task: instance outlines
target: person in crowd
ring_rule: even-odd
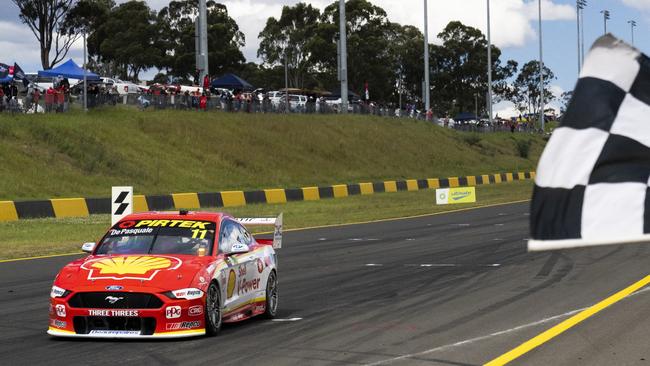
[[[144,110],[148,108],[150,104],[150,102],[144,95],[140,95],[137,99],[140,110]]]
[[[18,96],[18,90],[17,86],[15,82],[12,82],[10,88],[10,98],[16,100]]]
[[[183,100],[182,98],[183,107],[186,109],[190,109],[191,107],[191,99],[189,91],[186,90],[183,94]]]
[[[46,112],[51,112],[54,110],[54,106],[55,90],[53,86],[50,86],[46,91],[45,102],[46,108]]]
[[[222,111],[228,111],[227,108],[227,96],[225,92],[221,92],[219,96],[221,107]]]
[[[210,76],[206,74],[204,77],[203,82],[203,86],[204,92],[209,90],[210,86]]]
[[[199,109],[203,111],[206,111],[207,109],[207,103],[208,99],[205,93],[202,93],[199,100]]]
[[[5,107],[5,101],[4,86],[0,85],[0,111],[1,113],[4,109]]]

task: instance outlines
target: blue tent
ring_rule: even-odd
[[[84,72],[83,68],[79,67],[71,58],[68,61],[56,67],[49,70],[39,71],[38,74],[39,76],[52,77],[56,77],[60,75],[66,78],[77,79],[83,79]],[[98,75],[89,71],[86,71],[86,76],[88,80],[95,80],[100,79]]]
[[[221,77],[212,81],[211,86],[214,88],[232,89],[247,90],[254,90],[254,88],[251,84],[237,76],[233,74],[226,74]]]
[[[472,120],[476,120],[478,119],[476,115],[473,113],[466,112],[462,112],[457,115],[456,116],[454,119],[455,121],[462,122]]]

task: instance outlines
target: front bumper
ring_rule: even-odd
[[[164,338],[175,338],[205,335],[204,298],[190,300],[166,298],[164,295],[152,294],[161,300],[155,304],[156,308],[110,308],[80,307],[79,303],[72,300],[74,293],[62,298],[52,298],[50,304],[49,326],[47,331],[49,335],[61,337],[102,338],[116,339],[143,338],[159,339]]]
[[[205,335],[205,329],[198,329],[179,331],[173,331],[161,333],[155,333],[152,335],[126,334],[121,334],[117,333],[111,334],[77,334],[76,332],[52,327],[49,327],[47,334],[58,337],[94,338],[109,339],[157,339],[180,338],[199,336]]]

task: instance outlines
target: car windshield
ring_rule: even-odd
[[[112,227],[100,242],[95,254],[180,254],[202,256],[212,254],[216,226],[215,222],[187,220],[154,219],[150,220],[126,220],[118,223]]]

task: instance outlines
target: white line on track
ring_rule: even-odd
[[[408,354],[371,363],[366,364],[363,366],[372,366],[388,364],[398,361],[421,356],[439,351],[447,350],[447,349],[469,344],[481,341],[506,334],[512,333],[524,329],[544,324],[548,322],[567,317],[588,309],[590,307],[585,307],[560,314],[529,323],[512,328],[496,332],[486,335],[468,339],[454,343],[433,348],[417,353]],[[647,287],[629,295],[628,298],[650,291],[650,287]]]
[[[279,318],[273,319],[270,321],[277,322],[293,322],[298,321],[303,319],[304,318],[296,317],[294,318]]]
[[[445,263],[424,263],[422,264],[404,264],[401,266],[408,267],[498,267],[502,265],[498,263],[480,264],[467,264]],[[368,263],[363,266],[372,267],[383,266],[383,264],[375,263]],[[399,267],[399,264],[395,265]]]

